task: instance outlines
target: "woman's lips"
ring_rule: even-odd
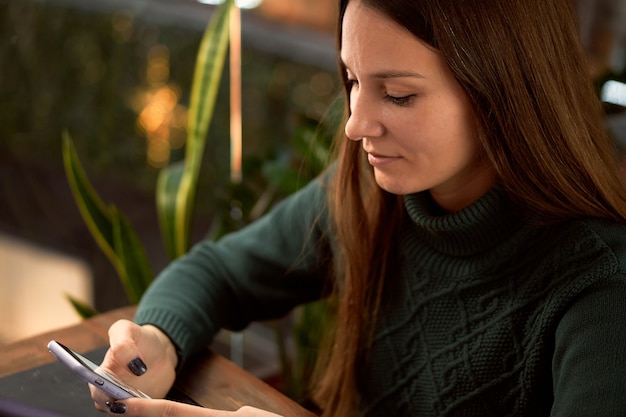
[[[402,158],[398,157],[388,156],[371,153],[368,153],[368,163],[374,167],[381,167],[389,164],[399,160]]]

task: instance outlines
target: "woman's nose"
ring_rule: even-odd
[[[365,100],[361,94],[351,94],[350,101],[350,114],[345,126],[345,134],[349,139],[357,141],[365,137],[370,138],[378,137],[382,135],[384,129],[380,119],[380,110],[375,108],[375,106]]]

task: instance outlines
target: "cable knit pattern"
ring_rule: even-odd
[[[626,416],[626,233],[622,226],[594,219],[581,219],[549,227],[535,227],[517,217],[505,193],[495,188],[469,207],[454,214],[438,215],[427,192],[405,197],[407,212],[411,220],[399,238],[399,262],[390,275],[369,358],[358,370],[361,415],[367,417],[437,416],[490,417],[553,417]],[[167,333],[179,349],[181,363],[196,350],[206,345],[220,328],[241,329],[251,321],[279,317],[293,307],[322,296],[329,265],[329,237],[323,185],[318,180],[283,201],[266,216],[244,229],[217,242],[201,242],[189,254],[163,271],[141,301],[135,321],[155,324]]]
[[[396,277],[398,287],[386,304],[375,340],[370,363],[359,380],[364,381],[362,401],[363,416],[549,416],[553,401],[551,368],[556,329],[560,319],[576,298],[596,283],[607,282],[617,277],[617,282],[624,282],[615,253],[584,221],[547,228],[532,228],[513,216],[504,194],[495,189],[466,210],[451,215],[437,216],[429,212],[429,198],[426,193],[406,197],[406,206],[413,224],[403,232],[401,266]]]

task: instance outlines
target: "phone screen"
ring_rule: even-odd
[[[57,358],[85,380],[98,388],[102,389],[117,399],[129,398],[130,397],[150,398],[148,395],[134,388],[129,386],[88,359],[69,348],[58,342],[53,340],[48,345],[50,352],[54,354]]]
[[[58,342],[57,343],[57,344],[80,363],[84,366],[91,369],[92,371],[97,372],[98,368],[98,365],[97,365],[85,357],[70,349]]]

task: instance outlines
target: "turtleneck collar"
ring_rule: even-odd
[[[415,225],[417,230],[417,237],[424,243],[439,252],[454,256],[465,256],[477,254],[494,247],[508,237],[522,226],[523,222],[517,214],[507,195],[501,187],[495,185],[491,190],[471,205],[457,212],[446,214],[438,213],[436,205],[427,191],[404,196],[404,201],[409,217]]]

